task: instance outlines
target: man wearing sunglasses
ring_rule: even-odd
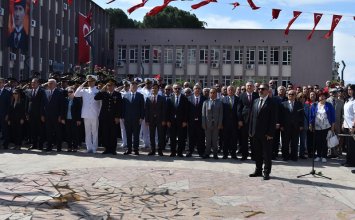
[[[249,130],[249,134],[252,139],[254,150],[254,156],[256,164],[255,172],[249,175],[251,177],[256,177],[264,175],[264,180],[269,180],[271,171],[272,163],[271,159],[272,157],[272,142],[275,130],[276,125],[277,111],[276,103],[270,98],[268,98],[269,88],[267,84],[261,84],[258,89],[259,94],[260,98],[256,99],[253,104],[250,122]],[[264,163],[264,171],[262,174],[263,168],[263,161]]]

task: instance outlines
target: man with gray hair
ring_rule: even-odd
[[[1,78],[0,79],[0,126],[2,134],[2,136],[5,140],[3,144],[3,148],[6,149],[8,149],[8,141],[6,137],[7,137],[7,125],[8,111],[11,104],[11,99],[12,95],[11,94],[8,90],[4,88],[5,84],[5,79]]]

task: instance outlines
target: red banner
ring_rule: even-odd
[[[333,33],[336,27],[339,23],[342,17],[342,15],[333,15],[332,23],[331,28],[328,33],[324,36],[324,38],[329,39]]]
[[[315,29],[320,21],[323,15],[324,14],[318,13],[314,13],[314,26],[312,30],[307,37],[308,40],[311,40],[312,37],[314,32],[315,32]]]
[[[85,40],[84,36],[89,33],[91,28],[90,25],[87,20],[86,16],[79,14],[78,39],[78,62],[81,63],[86,63],[90,61],[90,47],[86,40]]]
[[[303,12],[298,11],[294,11],[293,13],[294,17],[290,20],[288,25],[285,31],[285,35],[288,35],[289,31],[289,30],[291,26],[294,22],[302,13]]]

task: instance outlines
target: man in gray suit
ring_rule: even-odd
[[[209,158],[210,153],[212,147],[213,151],[214,159],[218,159],[218,138],[219,130],[222,129],[223,109],[223,105],[221,101],[222,100],[217,99],[217,90],[214,88],[210,90],[210,94],[209,95],[210,99],[205,101],[203,104],[202,111],[202,126],[205,131],[206,141],[206,147],[203,159]]]

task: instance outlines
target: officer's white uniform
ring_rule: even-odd
[[[125,127],[123,119],[120,119],[120,127],[121,131],[122,143],[121,147],[126,148],[127,146],[127,140]],[[129,89],[128,91],[125,91],[123,88],[120,92],[123,98],[125,95],[125,94],[129,93]]]
[[[147,148],[151,147],[150,146],[150,137],[149,126],[147,125],[146,124],[144,119],[141,125],[140,135],[142,138],[144,143],[144,147]],[[145,102],[148,97],[151,97],[152,93],[152,91],[147,89],[146,87],[143,88],[138,90],[141,94],[143,94]]]

